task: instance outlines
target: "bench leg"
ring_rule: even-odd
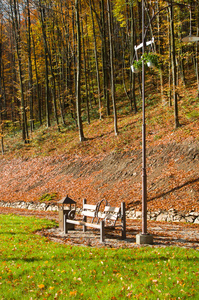
[[[103,220],[101,221],[100,222],[100,242],[103,243],[104,243],[105,239],[105,231],[104,224],[104,220]]]
[[[64,216],[64,234],[68,233],[68,228],[66,220],[67,220],[67,216],[65,214]]]
[[[84,224],[83,226],[83,232],[86,232],[87,230],[86,226]],[[86,203],[87,203],[86,199],[83,199],[83,208]],[[88,217],[84,216],[83,221],[86,222],[87,222],[87,218]]]
[[[121,204],[121,208],[122,222],[122,239],[126,239],[126,215],[125,202],[122,202]]]
[[[83,232],[86,232],[87,230],[87,226],[85,225],[83,225]],[[83,221],[86,222],[87,222],[87,217],[85,215]]]

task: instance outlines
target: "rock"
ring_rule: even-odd
[[[137,211],[135,214],[135,216],[137,219],[141,219],[142,217],[142,212],[141,211]]]
[[[158,214],[159,213],[153,212],[151,212],[151,218],[156,218]]]
[[[28,207],[29,210],[33,210],[36,209],[37,205],[33,204],[35,203],[30,203]]]
[[[197,212],[190,212],[189,215],[191,216],[198,217],[199,215],[199,213]]]
[[[45,203],[41,203],[39,207],[39,210],[44,210],[45,211],[46,210],[48,205]]]
[[[25,202],[21,202],[20,207],[20,208],[25,209],[27,209],[28,205],[29,204]]]
[[[160,221],[167,221],[168,215],[167,213],[160,213],[157,217],[157,219],[155,220]]]
[[[197,217],[194,222],[194,224],[199,224],[199,217]]]
[[[183,216],[182,219],[181,218],[180,222],[186,223],[186,220]]]
[[[174,219],[174,215],[169,214],[167,218],[167,222],[172,222]]]
[[[189,217],[185,217],[186,221],[186,222],[193,223],[195,219],[195,217],[193,216],[187,216]]]
[[[173,221],[176,222],[180,222],[182,218],[182,216],[180,215],[175,215]]]

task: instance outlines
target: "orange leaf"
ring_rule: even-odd
[[[70,291],[70,296],[76,296],[77,292],[75,289],[74,291]]]

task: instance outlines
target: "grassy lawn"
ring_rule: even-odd
[[[0,215],[0,294],[0,299],[73,299],[170,299],[198,299],[199,286],[198,267],[199,252],[197,250],[169,247],[163,248],[143,247],[132,249],[116,249],[80,247],[73,247],[54,243],[40,236],[32,234],[35,230],[56,225],[51,221],[39,219],[31,217],[23,217],[12,215]]]

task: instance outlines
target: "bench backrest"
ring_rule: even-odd
[[[122,208],[118,207],[105,206],[103,213],[101,213],[100,218],[104,219],[106,221],[113,221],[114,227],[116,222],[121,216],[121,209]]]
[[[120,219],[123,221],[125,216],[125,205],[122,201],[121,207],[114,207],[109,205],[107,201],[105,206],[103,212],[100,212],[99,208],[102,201],[101,201],[95,205],[89,204],[86,203],[86,199],[84,199],[83,202],[83,209],[82,211],[83,221],[87,221],[87,217],[91,217],[92,219],[91,223],[92,222],[93,223],[95,218],[97,218],[97,225],[100,219],[102,219],[108,224],[113,223],[114,227],[115,225],[117,220]]]
[[[83,209],[82,213],[83,217],[92,217],[94,219],[97,215],[97,205],[83,204]]]
[[[117,214],[120,213],[121,208],[120,207],[116,207],[106,206],[105,205],[104,212],[109,213],[113,213]]]

